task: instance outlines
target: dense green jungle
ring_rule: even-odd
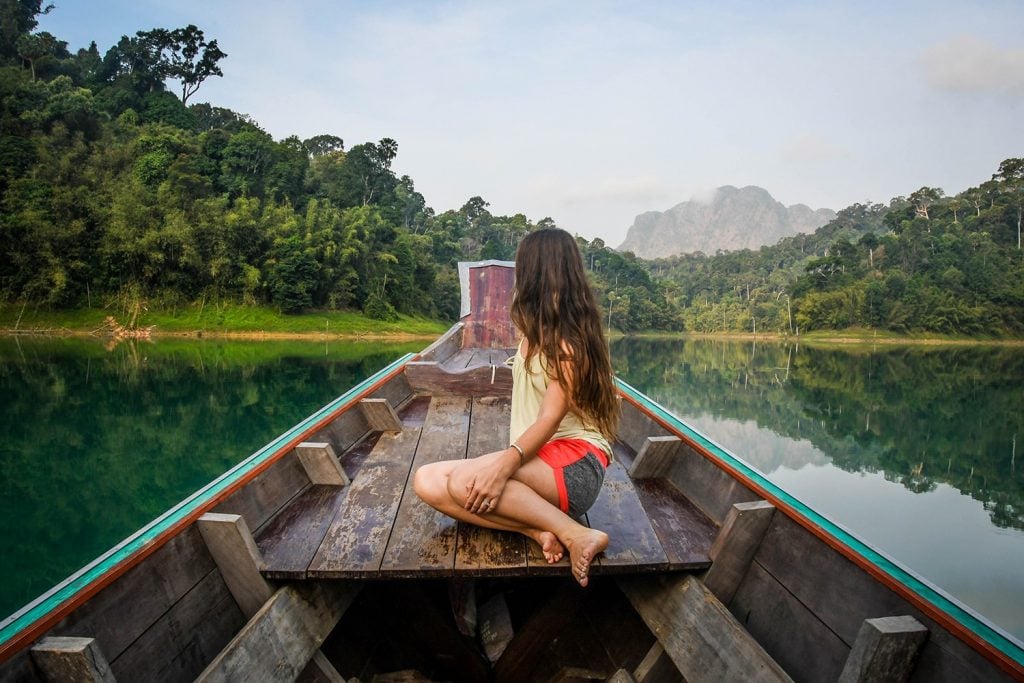
[[[490,214],[486,200],[472,196],[461,208],[435,212],[410,178],[393,170],[399,143],[390,138],[348,146],[336,133],[276,140],[247,115],[194,99],[206,80],[221,76],[230,56],[196,26],[142,30],[101,51],[95,42],[74,51],[57,36],[36,30],[40,13],[60,10],[36,0],[0,0],[0,299],[10,304],[64,310],[108,306],[124,319],[144,325],[145,310],[173,310],[219,302],[271,306],[285,313],[318,310],[358,310],[377,320],[393,320],[400,313],[451,322],[458,308],[457,261],[487,258],[511,259],[521,236],[553,220]],[[1024,205],[1024,158],[1007,158],[979,185],[948,196],[939,188],[924,187],[884,204],[853,204],[812,235],[797,235],[760,250],[683,255],[649,262],[612,250],[600,240],[578,240],[611,327],[622,331],[767,332],[790,334],[855,327],[898,332],[1000,337],[1024,334],[1024,260],[1021,249],[1021,217]]]
[[[1024,529],[1024,472],[1015,468],[1017,443],[1024,435],[1020,382],[1024,374],[1024,354],[1020,349],[997,347],[878,347],[860,350],[791,344],[696,340],[684,340],[670,346],[663,340],[624,338],[611,345],[617,373],[680,415],[709,414],[752,423],[794,440],[806,440],[831,457],[831,465],[853,472],[878,472],[914,492],[930,491],[942,482],[981,502],[997,527]]]

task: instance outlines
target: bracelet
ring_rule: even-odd
[[[511,443],[509,447],[518,451],[520,458],[520,466],[522,466],[525,462],[526,457],[523,448],[516,443]]]

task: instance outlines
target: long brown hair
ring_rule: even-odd
[[[544,228],[530,233],[523,238],[517,250],[515,271],[516,279],[510,312],[512,320],[526,339],[529,347],[527,361],[539,352],[547,360],[548,374],[564,388],[572,387],[569,396],[571,408],[610,440],[614,439],[618,427],[619,409],[608,348],[601,326],[601,316],[592,290],[587,280],[581,255],[575,239],[564,230]],[[565,375],[564,362],[572,368],[571,382]]]

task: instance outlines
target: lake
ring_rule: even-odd
[[[619,376],[761,471],[786,490],[1019,638],[1024,638],[1024,479],[1016,464],[1017,444],[1024,436],[1024,349],[983,346],[828,348],[776,343],[624,338],[612,343],[613,361]],[[0,344],[0,579],[0,614],[9,614],[330,400],[396,358],[426,343],[156,341],[107,348],[90,340],[1,339]]]

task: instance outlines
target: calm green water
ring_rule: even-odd
[[[622,339],[612,344],[613,358],[620,376],[771,477],[776,483],[1021,639],[1024,635],[1024,478],[1016,462],[1017,443],[1024,439],[1024,349],[943,347],[864,350],[806,348],[794,345]],[[0,339],[0,616],[12,612],[390,360],[426,345],[165,341],[106,349],[93,342]]]
[[[1024,641],[1024,463],[1016,464],[1024,448],[1024,349],[985,347],[883,347],[861,350],[758,343],[621,339],[612,345],[613,359],[619,376],[761,471],[778,485]]]
[[[95,342],[0,339],[0,616],[10,614],[311,413],[396,358],[426,344],[391,344],[170,341],[120,345],[110,351]]]

